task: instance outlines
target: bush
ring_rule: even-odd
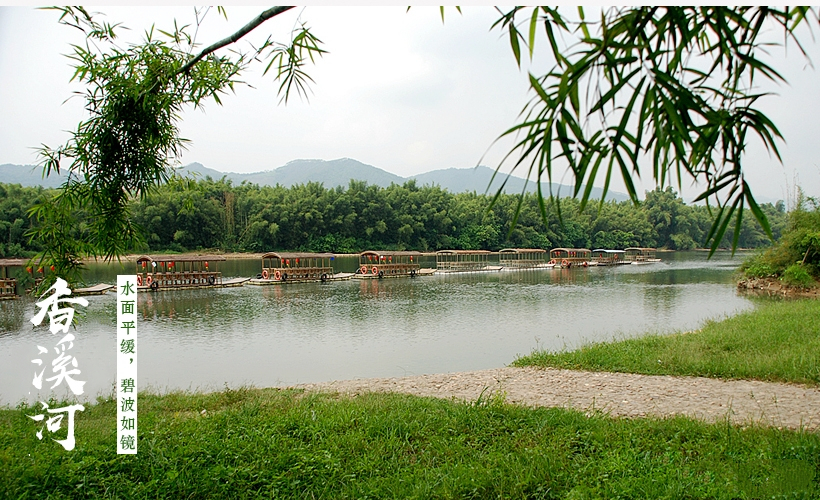
[[[739,270],[745,278],[762,278],[775,277],[779,275],[784,271],[788,264],[782,266],[778,266],[773,263],[771,258],[772,254],[771,249],[764,252],[759,253],[745,260],[741,265]]]
[[[766,278],[777,275],[777,272],[773,267],[768,264],[761,262],[757,262],[747,267],[745,271],[746,275],[750,278]]]
[[[803,266],[799,263],[795,263],[787,268],[783,273],[780,280],[789,285],[805,288],[813,287],[816,284],[815,281]]]

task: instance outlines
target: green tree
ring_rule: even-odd
[[[303,24],[294,31],[292,40],[286,45],[269,40],[253,52],[216,56],[218,50],[237,41],[263,23],[293,7],[274,7],[266,10],[233,35],[202,49],[185,25],[170,32],[150,29],[141,43],[121,48],[116,37],[121,26],[98,22],[82,7],[53,7],[61,13],[60,22],[83,31],[87,39],[85,46],[75,45],[70,58],[75,69],[74,78],[88,87],[84,96],[90,117],[79,124],[65,145],[55,148],[44,146],[40,151],[45,174],[64,171],[69,173],[58,195],[31,209],[39,224],[29,233],[46,247],[38,258],[57,267],[57,273],[73,282],[80,280],[81,256],[90,255],[111,259],[122,254],[141,240],[141,234],[131,218],[129,206],[132,197],[148,195],[152,189],[168,180],[172,168],[186,141],[179,136],[178,124],[181,112],[186,106],[201,107],[208,101],[221,103],[220,95],[234,88],[243,72],[254,62],[268,60],[266,71],[273,69],[280,82],[280,93],[286,101],[292,90],[303,93],[309,78],[303,68],[305,61],[323,53],[318,39]],[[77,208],[87,212],[87,223],[82,233],[73,238],[64,237],[67,229],[78,226],[72,224]],[[192,237],[181,232],[180,240]],[[201,11],[197,11],[197,27],[200,22]]]

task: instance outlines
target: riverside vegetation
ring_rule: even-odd
[[[532,409],[503,403],[503,394],[467,403],[395,394],[366,394],[353,398],[275,389],[238,389],[209,394],[140,395],[139,452],[136,456],[116,456],[114,448],[116,401],[103,398],[78,415],[75,450],[66,452],[54,442],[36,440],[26,406],[0,411],[0,490],[9,498],[565,498],[761,498],[791,491],[791,498],[815,498],[820,460],[820,435],[809,432],[703,423],[687,418],[616,419],[600,413],[589,415],[576,411],[554,408]]]
[[[669,335],[644,335],[638,338],[586,345],[576,350],[556,353],[540,351],[516,360],[514,366],[533,366],[664,375],[680,375],[714,377],[728,379],[750,379],[820,385],[820,300],[806,300],[762,301],[755,310],[720,321],[708,321],[700,330]]]
[[[47,439],[38,442],[27,404],[0,410],[0,490],[11,498],[494,498],[769,498],[788,493],[788,498],[815,498],[820,488],[820,433],[703,422],[683,417],[620,419],[599,412],[585,413],[557,408],[528,408],[504,403],[504,393],[487,394],[470,403],[396,394],[364,394],[356,397],[278,389],[228,388],[218,393],[140,394],[139,455],[117,457],[114,450],[116,401],[102,397],[77,416],[76,449],[69,453]],[[707,324],[698,332],[602,344],[556,355],[534,355],[515,362],[520,364],[733,378],[740,377],[820,385],[820,301],[771,302],[737,317]]]
[[[547,206],[548,221],[543,223],[536,195],[501,195],[491,210],[487,209],[493,197],[475,193],[452,193],[435,186],[419,186],[413,181],[384,188],[352,180],[347,187],[326,188],[315,183],[290,187],[243,184],[236,186],[225,180],[174,178],[143,199],[131,201],[133,219],[145,236],[143,243],[130,252],[217,250],[232,252],[257,252],[277,250],[353,253],[369,249],[433,251],[443,249],[500,249],[506,247],[556,247],[619,248],[647,246],[684,250],[704,245],[712,220],[705,206],[686,205],[671,188],[648,191],[644,202],[636,206],[631,201],[591,203],[581,212],[578,201],[570,198],[561,199],[562,221],[553,203]],[[24,257],[42,249],[37,240],[27,237],[37,221],[28,210],[36,203],[52,196],[56,190],[0,184],[0,257]],[[754,249],[771,243],[754,218],[745,217],[737,245]],[[787,221],[784,203],[760,205],[767,216],[776,239]],[[73,218],[77,221],[66,236],[80,241],[89,229],[86,215],[79,209]],[[731,246],[731,235],[726,235],[723,247]],[[515,215],[520,200],[520,214]]]
[[[741,271],[746,278],[767,280],[776,279],[788,286],[799,288],[807,288],[816,287],[820,278],[820,201],[811,197],[805,197],[800,194],[795,208],[788,213],[781,237],[777,243],[744,263],[741,267]]]

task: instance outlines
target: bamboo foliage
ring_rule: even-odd
[[[604,198],[614,175],[621,177],[632,200],[639,203],[635,180],[650,171],[655,183],[662,188],[674,182],[680,187],[685,177],[700,182],[704,189],[698,198],[716,205],[708,237],[712,252],[719,246],[734,216],[733,246],[738,244],[744,212],[747,207],[771,238],[771,227],[743,176],[743,156],[753,135],[779,160],[778,141],[783,140],[777,126],[757,107],[766,94],[754,91],[761,79],[782,82],[784,78],[759,56],[773,43],[763,32],[774,29],[782,31],[784,43],[793,43],[805,54],[794,30],[803,23],[817,24],[819,9],[799,8],[699,6],[695,7],[636,7],[603,9],[598,18],[588,18],[582,7],[572,19],[556,8],[540,7],[529,9],[517,7],[502,13],[495,26],[508,31],[512,53],[520,66],[523,51],[533,57],[537,30],[544,30],[555,64],[546,74],[529,74],[533,97],[522,111],[519,122],[501,135],[517,138],[505,160],[512,158],[515,168],[526,168],[528,175],[551,182],[557,168],[568,168],[575,180],[574,196],[580,197],[582,209],[588,202],[593,181],[604,178]]]

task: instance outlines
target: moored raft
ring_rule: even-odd
[[[262,255],[262,271],[256,278],[250,279],[249,284],[258,285],[264,285],[282,283],[292,283],[336,281],[350,278],[353,273],[334,273],[332,263],[335,259],[335,255],[330,253],[284,252],[270,252]]]
[[[412,251],[364,251],[359,256],[359,267],[353,277],[358,279],[379,278],[425,275],[432,274],[432,270],[425,270],[420,268],[419,261],[422,255],[420,252]]]
[[[470,273],[492,271],[500,271],[502,266],[496,266],[490,265],[490,256],[493,253],[488,250],[439,250],[436,254],[436,273]]]
[[[625,249],[625,261],[635,264],[641,264],[656,263],[662,260],[656,257],[656,249],[651,247],[630,247]]]
[[[499,251],[499,262],[500,266],[506,269],[527,269],[550,268],[555,267],[554,263],[546,262],[547,251],[543,249],[523,248],[506,248]]]
[[[140,256],[136,262],[138,291],[204,288],[219,288],[224,286],[222,275],[216,268],[219,262],[225,261],[225,257],[212,255],[200,256],[176,255],[163,255],[159,256]]]
[[[625,252],[624,250],[593,249],[592,251],[590,263],[592,265],[599,265],[603,266],[624,264],[627,263],[624,258]]]
[[[90,287],[80,288],[73,291],[73,294],[78,296],[87,295],[104,295],[115,288],[115,285],[101,283]]]
[[[20,296],[18,289],[18,282],[16,277],[12,277],[13,269],[18,267],[20,268],[24,267],[26,263],[26,259],[0,259],[0,300],[19,298]]]
[[[567,268],[575,266],[588,266],[591,258],[591,250],[584,248],[555,248],[550,251],[550,263],[555,265],[556,267]]]

